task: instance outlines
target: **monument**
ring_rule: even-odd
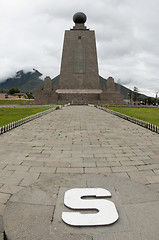
[[[95,32],[86,28],[85,24],[86,20],[86,14],[78,12],[73,16],[73,20],[76,25],[70,30],[66,30],[65,33],[61,66],[60,76],[59,83],[59,89],[56,91],[59,95],[59,99],[61,103],[65,103],[66,101],[72,103],[98,103],[100,93],[102,92],[100,88],[99,81],[98,67],[97,58],[96,44],[95,37]]]
[[[94,30],[89,30],[85,25],[86,20],[87,18],[85,14],[81,12],[77,12],[73,17],[73,20],[75,24],[72,29],[65,31],[61,64],[60,74],[58,83],[53,88],[50,81],[48,76],[44,81],[44,87],[35,97],[35,103],[38,104],[58,104],[56,103],[63,104],[69,103],[74,104],[88,104],[90,103],[95,104],[104,103],[102,104],[111,103],[123,103],[123,97],[120,93],[115,90],[113,78],[109,78],[107,82],[108,88],[104,88],[100,83],[99,78],[98,66],[96,45],[95,32]]]

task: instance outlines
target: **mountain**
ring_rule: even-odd
[[[22,70],[18,71],[14,77],[6,79],[5,81],[0,83],[0,89],[2,89],[7,92],[8,90],[12,88],[16,88],[20,89],[21,92],[30,92],[34,93],[41,89],[43,85],[43,81],[39,78],[43,75],[38,71],[39,70],[33,69],[33,72],[28,72],[26,73]]]
[[[13,88],[17,88],[20,89],[21,92],[31,92],[34,94],[43,88],[43,80],[39,79],[42,75],[43,74],[38,71],[39,70],[33,69],[33,72],[26,72],[26,73],[22,70],[18,71],[14,77],[6,79],[4,82],[0,83],[0,89],[3,89],[6,93],[9,89]],[[115,88],[116,90],[121,92],[124,96],[124,99],[130,99],[129,95],[133,96],[133,91],[117,83],[115,83]],[[106,88],[107,82],[107,80],[100,76],[99,77],[99,81],[101,86],[105,86],[103,87]],[[53,87],[58,85],[60,75],[57,75],[56,77],[52,79],[52,83]],[[139,94],[139,98],[142,100],[146,98],[147,98],[147,96],[143,94]]]

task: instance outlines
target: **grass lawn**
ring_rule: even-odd
[[[16,105],[19,104],[17,105],[21,104],[23,105],[32,104],[34,101],[34,99],[0,99],[0,105]]]
[[[133,108],[129,107],[108,107],[108,109],[110,109],[114,111],[119,112],[132,117],[148,122],[153,124],[159,126],[159,108],[139,108],[131,107]]]
[[[4,107],[0,108],[0,127],[1,127],[14,121],[16,121],[26,117],[30,115],[36,114],[36,113],[44,111],[51,108],[52,107],[43,107],[44,106],[40,107],[9,107]]]

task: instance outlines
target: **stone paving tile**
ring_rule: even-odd
[[[116,166],[121,166],[121,163],[117,161],[98,161],[100,162],[96,161],[97,168],[98,167],[107,167],[105,166],[109,167]]]
[[[0,170],[0,177],[4,177],[11,176],[14,172],[14,171]]]
[[[109,158],[113,157],[111,158],[115,157],[115,154],[113,153],[95,153],[94,156],[96,158],[102,158],[100,157],[104,158],[102,157],[106,158],[105,157]]]
[[[112,172],[110,167],[102,167],[90,168],[86,167],[88,168],[85,168],[85,172],[86,174],[89,173],[96,173],[94,174],[99,173],[111,173]]]
[[[94,167],[95,168],[96,167],[96,163],[94,162],[83,162],[85,163],[81,162],[83,163],[79,162],[73,162],[69,165],[72,167],[90,167],[90,168]]]
[[[59,162],[65,162],[63,163],[67,162],[71,163],[69,164],[77,162],[78,164],[79,162],[83,163],[84,162],[83,158],[84,159],[83,157],[75,157],[71,158],[63,157],[59,159]],[[91,159],[92,159],[92,158],[91,157]]]
[[[41,172],[48,172],[49,173],[50,172],[55,173],[56,168],[54,167],[34,167],[34,166],[30,168],[29,172],[38,172],[36,173]]]
[[[130,159],[137,156],[136,155],[134,152],[128,152],[130,153],[124,152],[122,153],[117,153],[116,152],[115,157],[122,157],[120,158],[125,157],[130,157]]]
[[[138,166],[142,165],[146,165],[145,164],[143,161],[139,160],[137,161],[120,161],[121,165],[126,166],[134,166],[132,165],[136,166],[140,165]],[[140,170],[139,167],[138,169]]]
[[[118,157],[108,157],[106,158],[108,162],[109,161],[114,161],[112,162],[117,161],[130,161],[130,158],[125,156],[121,157],[117,156]]]
[[[18,186],[22,180],[24,178],[20,177],[15,177],[9,176],[11,177],[0,177],[0,183],[7,184],[13,184]]]
[[[0,188],[0,192],[3,193],[8,193],[12,194],[16,193],[22,189],[24,188],[22,187],[10,184],[9,185],[5,184]]]
[[[89,153],[79,152],[72,152],[72,155],[70,156],[75,157],[82,157],[80,158],[90,157],[88,158],[94,157],[93,153]]]
[[[67,152],[66,155],[64,153],[60,152],[55,152],[53,151],[51,155],[50,153],[50,158],[55,158],[68,157],[72,157],[72,156],[71,152]],[[77,156],[79,155],[75,156],[73,157],[79,157]]]
[[[146,177],[146,178],[149,183],[155,184],[153,183],[159,183],[159,176],[150,176]]]
[[[58,167],[56,171],[56,173],[80,173],[80,174],[84,173],[84,169],[82,168],[60,168]]]
[[[135,161],[144,160],[142,161],[147,160],[149,160],[151,158],[147,155],[148,156],[142,155],[144,156],[133,156],[135,157],[131,156],[130,157],[129,156],[130,160]]]
[[[0,193],[0,203],[4,204],[7,203],[7,202],[9,199],[11,195],[11,194],[4,193]]]
[[[30,160],[26,161],[28,160],[24,160],[21,165],[24,166],[22,165],[27,166],[31,166],[29,167],[33,166],[42,167],[46,164],[45,162],[31,161],[33,160],[29,161]]]
[[[147,185],[149,189],[154,190],[158,192],[159,192],[159,183],[152,183],[149,185]]]
[[[82,158],[85,163],[92,162],[101,161],[107,159],[105,158],[94,158],[90,157],[92,158],[88,157],[83,157],[85,158]],[[82,161],[82,160],[81,159],[81,161]]]
[[[123,166],[119,167],[111,167],[112,171],[115,172],[132,172],[137,171],[137,168],[134,166]]]
[[[159,169],[155,170],[154,169],[154,173],[157,175],[159,175]]]
[[[36,162],[41,164],[41,163],[44,163],[44,162],[53,162],[53,161],[57,160],[57,158],[38,158],[38,157],[34,158],[34,161],[36,161]],[[60,159],[58,158],[58,159]],[[37,165],[38,166],[38,164]],[[42,164],[43,165],[43,164]],[[34,165],[33,166],[34,166]]]
[[[3,216],[0,215],[0,239],[3,240],[4,240],[4,235],[3,234],[4,230],[3,225]]]
[[[0,215],[4,216],[3,215],[5,210],[6,204],[0,203]]]
[[[95,108],[84,106],[71,106],[60,111],[56,111],[21,126],[0,136],[0,192],[1,196],[0,205],[0,215],[4,211],[5,203],[12,194],[19,189],[27,186],[37,181],[37,179],[50,176],[55,176],[60,175],[61,177],[66,173],[70,174],[75,173],[74,181],[83,174],[90,175],[90,173],[117,176],[124,178],[129,178],[132,180],[148,186],[158,191],[159,177],[159,135],[119,118]]]
[[[8,231],[9,237],[7,238],[12,239],[10,238],[16,239],[28,239],[27,236],[25,226],[27,226],[29,223],[30,240],[31,239],[35,240],[34,235],[34,231],[36,231],[38,235],[37,237],[36,235],[36,239],[45,239],[45,236],[47,236],[47,231],[45,227],[43,227],[46,222],[48,226],[50,222],[51,217],[52,219],[53,206],[48,206],[40,205],[40,208],[37,204],[35,208],[34,205],[22,203],[13,203],[15,202],[9,204],[12,206],[13,206],[13,212],[10,213],[10,216],[7,220],[8,223],[13,225],[11,233],[12,236],[11,237]],[[18,223],[18,226],[17,225],[17,221],[13,221],[14,218],[15,220],[15,215],[20,211],[22,212],[22,216],[19,217],[20,220],[21,218],[21,224]],[[16,235],[16,227],[18,227],[19,230],[21,233],[21,234],[20,238],[17,236]],[[34,221],[30,222],[30,216],[32,216],[33,220]],[[41,212],[42,210],[43,212],[43,214],[41,214]],[[41,211],[39,211],[39,207],[40,209]],[[41,229],[42,231],[42,232],[40,231]],[[33,235],[32,233],[33,231]]]
[[[1,157],[0,162],[7,165],[8,164],[17,164],[18,165],[19,163],[19,166],[22,162],[22,160],[17,158],[11,157],[7,157],[6,155],[2,156],[1,154]]]
[[[39,178],[40,174],[41,173],[29,172],[28,173],[28,174],[24,176],[25,177],[21,180],[20,185],[20,186],[24,187],[29,185],[33,183]]]
[[[148,156],[152,159],[159,159],[159,154],[149,154]]]
[[[43,158],[51,156],[50,155],[50,154],[43,153],[45,154],[41,153],[30,153],[26,156],[30,157],[34,157]]]
[[[3,170],[6,166],[6,164],[2,164],[1,162],[0,166],[0,170]]]
[[[156,174],[151,170],[147,170],[143,171],[137,171],[127,172],[131,179],[132,178],[144,177],[151,176],[155,176]]]
[[[59,161],[51,162],[47,162],[45,163],[45,167],[69,167],[73,164],[72,163],[68,162],[60,162],[60,159]],[[77,164],[81,164],[79,163],[77,162]]]
[[[12,170],[17,171],[28,171],[30,167],[29,166],[15,165],[8,165],[5,167],[6,168],[4,169],[9,171],[11,170],[14,171]]]
[[[158,159],[156,158],[154,159],[152,158],[148,160],[144,160],[142,161],[146,164],[152,164],[157,163],[158,165],[159,161],[159,157]]]
[[[129,175],[125,172],[118,172],[114,173],[110,172],[112,173],[106,173],[106,175],[117,176],[118,177],[130,179]]]
[[[146,170],[153,169],[151,170],[159,169],[159,164],[151,164],[147,165],[138,166],[136,167],[140,170]]]
[[[138,176],[140,177],[131,177],[131,181],[132,179],[134,181],[145,185],[149,184],[149,180],[148,182],[147,177],[140,176],[142,177]]]

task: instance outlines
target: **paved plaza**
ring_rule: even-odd
[[[99,240],[106,239],[111,240],[128,239],[150,239],[157,240],[159,235],[159,141],[159,135],[132,123],[105,112],[94,107],[86,106],[69,106],[53,112],[34,120],[8,132],[0,136],[0,222],[2,222],[2,217],[4,214],[4,224],[10,240],[21,239],[75,239],[88,239]],[[119,214],[119,220],[113,225],[108,227],[104,226],[95,229],[71,227],[62,222],[61,218],[63,195],[66,190],[75,187],[102,187],[111,190],[113,200],[117,206]],[[22,216],[34,219],[37,227],[29,231],[32,237],[26,237],[28,233],[24,226],[28,224],[27,219],[22,219]],[[34,231],[40,232],[38,224],[43,225],[42,231],[44,236],[40,233],[37,238]],[[48,218],[53,224],[49,230],[46,229]],[[24,223],[17,230],[15,224],[19,224]],[[129,211],[133,220],[129,219]],[[32,216],[27,213],[32,210]],[[1,224],[0,231],[3,231]],[[41,204],[40,209],[38,204]]]

